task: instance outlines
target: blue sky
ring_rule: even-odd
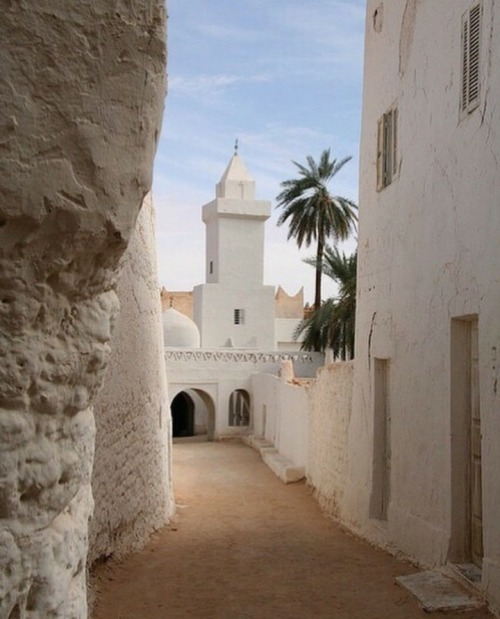
[[[215,187],[232,155],[235,138],[239,139],[239,153],[257,183],[257,198],[272,201],[272,215],[266,224],[265,284],[282,285],[288,293],[293,294],[304,284],[306,301],[313,301],[314,271],[301,259],[314,253],[314,248],[299,251],[293,240],[286,241],[287,228],[275,226],[279,213],[274,207],[281,181],[297,176],[292,161],[304,162],[307,154],[317,158],[323,149],[330,148],[335,157],[354,156],[336,177],[332,191],[357,201],[365,0],[189,0],[168,0],[168,68],[169,84],[160,142],[156,160],[153,193],[157,216],[158,267],[160,284],[171,290],[188,290],[204,281],[205,231],[201,218],[201,206],[215,197]],[[332,294],[333,288],[325,282],[324,297]]]

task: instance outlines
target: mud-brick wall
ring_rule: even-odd
[[[329,514],[334,516],[338,515],[348,478],[348,457],[347,448],[353,384],[353,362],[337,362],[321,368],[318,372],[317,379],[311,389],[309,420],[309,459],[307,471],[307,481],[314,489],[316,498],[323,509]]]
[[[92,487],[95,504],[94,514],[90,526],[89,563],[102,556],[119,555],[143,545],[153,530],[165,523],[173,509],[169,456],[170,416],[164,361],[160,298],[157,280],[153,206],[148,195],[141,209],[133,236],[123,260],[117,292],[121,308],[112,339],[112,353],[103,388],[98,397],[95,408],[96,440]]]
[[[85,565],[88,542],[88,520],[92,513],[91,476],[95,430],[92,405],[105,377],[110,351],[111,327],[119,307],[115,291],[117,267],[129,241],[143,198],[151,187],[152,163],[160,128],[165,90],[165,8],[163,0],[135,0],[131,2],[44,0],[40,2],[2,2],[0,26],[0,444],[0,618],[85,619],[87,615]]]

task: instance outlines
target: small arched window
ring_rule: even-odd
[[[229,399],[229,414],[228,416],[229,426],[248,426],[250,423],[250,401],[249,394],[244,390],[239,389],[232,392]]]

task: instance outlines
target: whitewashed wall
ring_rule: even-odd
[[[216,188],[216,199],[204,205],[202,211],[202,218],[206,226],[206,283],[195,287],[193,291],[193,316],[201,335],[201,347],[206,348],[221,348],[230,347],[263,350],[273,349],[274,343],[274,287],[263,285],[265,221],[270,217],[270,202],[255,199],[255,184],[241,158],[235,153]],[[239,324],[235,324],[234,310],[244,310]]]
[[[364,97],[360,173],[360,207],[356,363],[352,414],[349,434],[350,482],[340,506],[345,523],[383,544],[390,544],[425,565],[439,565],[456,558],[458,545],[456,520],[462,517],[456,499],[467,482],[466,453],[458,454],[455,445],[464,433],[458,426],[456,400],[459,389],[452,370],[458,354],[453,341],[453,319],[478,317],[479,339],[479,373],[483,463],[484,553],[482,582],[489,600],[500,607],[500,441],[500,395],[498,391],[500,335],[500,211],[497,198],[500,194],[499,137],[500,115],[500,10],[492,0],[482,0],[480,105],[471,115],[460,116],[462,14],[474,4],[468,0],[410,0],[398,3],[370,0],[367,4]],[[390,494],[387,517],[374,526],[370,506],[374,491],[377,433],[374,423],[376,405],[375,374],[377,360],[388,365],[387,403],[390,419]],[[377,121],[393,104],[398,106],[398,177],[384,190],[376,192]]]
[[[293,352],[289,353],[227,350],[190,350],[167,348],[165,352],[166,368],[169,384],[169,395],[172,400],[178,392],[195,389],[206,394],[210,400],[210,410],[213,410],[214,420],[214,438],[260,432],[260,428],[254,425],[259,423],[260,408],[255,402],[256,395],[252,381],[253,374],[263,372],[279,374],[283,359],[291,359],[294,363],[296,374],[302,377],[313,377],[325,358],[322,353]],[[230,394],[239,388],[249,392],[251,411],[250,426],[228,426],[228,407]]]
[[[24,617],[62,619],[84,619],[87,615],[85,568],[88,543],[88,520],[92,513],[91,475],[95,428],[92,405],[104,379],[110,351],[111,325],[119,308],[115,291],[117,266],[126,248],[144,196],[151,186],[152,162],[160,126],[165,88],[165,5],[159,0],[114,3],[112,10],[108,1],[76,2],[47,1],[26,3],[3,3],[0,22],[2,135],[0,187],[0,271],[1,275],[0,328],[0,617]]]
[[[310,403],[309,387],[297,385],[285,382],[279,377],[268,374],[253,374],[252,381],[255,435],[264,437],[274,444],[279,453],[289,459],[297,466],[307,466],[308,454],[308,435],[309,431],[308,422]]]
[[[337,362],[323,367],[318,372],[317,379],[311,389],[308,431],[309,436],[308,451],[307,481],[314,489],[316,498],[323,509],[332,516],[339,516],[339,508],[349,481],[348,448],[348,434],[351,415],[353,376],[354,366],[353,362]]]
[[[300,350],[301,340],[297,341],[293,337],[297,327],[303,319],[300,318],[275,318],[275,349],[278,350],[288,351],[295,350]]]
[[[163,355],[163,344],[160,301],[156,273],[154,213],[149,196],[143,204],[129,247],[124,257],[117,291],[121,308],[112,341],[112,353],[103,388],[95,404],[96,442],[92,487],[95,503],[95,508],[90,527],[89,563],[101,556],[120,555],[145,543],[152,531],[164,524],[173,510],[174,500],[172,495],[169,447],[171,420]]]

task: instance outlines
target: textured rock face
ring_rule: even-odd
[[[170,481],[169,441],[171,419],[165,372],[161,310],[157,279],[153,208],[149,195],[145,201],[138,218],[135,230],[123,259],[117,290],[120,306],[120,312],[112,338],[112,352],[103,387],[95,402],[96,440],[92,487],[96,507],[90,525],[89,564],[99,557],[126,553],[145,543],[152,531],[164,524],[174,507]]]
[[[94,436],[92,402],[101,384],[109,355],[110,330],[118,305],[114,290],[116,265],[127,244],[144,195],[150,186],[151,166],[164,96],[164,6],[159,0],[127,2],[46,0],[42,3],[12,2],[3,7],[0,28],[2,74],[0,78],[1,125],[0,158],[0,617],[61,618],[85,617],[85,563],[88,519],[92,509],[90,482]]]

